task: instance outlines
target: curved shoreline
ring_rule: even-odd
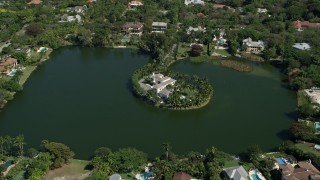
[[[210,103],[211,99],[212,99],[213,93],[211,93],[210,97],[204,102],[198,106],[194,106],[183,108],[165,108],[165,109],[177,111],[182,111],[193,110],[200,109],[206,106]]]

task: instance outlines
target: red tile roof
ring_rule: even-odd
[[[173,180],[191,180],[192,177],[188,174],[183,172],[178,172],[174,174]]]
[[[320,23],[312,23],[308,21],[300,21],[298,20],[293,22],[293,26],[296,28],[307,27],[320,27]]]

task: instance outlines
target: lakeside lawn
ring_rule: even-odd
[[[308,143],[299,143],[295,144],[296,147],[301,150],[305,153],[311,153],[317,155],[315,156],[320,156],[320,151],[315,150],[313,146],[312,146]]]
[[[47,173],[43,179],[45,180],[58,179],[83,179],[89,175],[90,173],[90,171],[89,170],[85,170],[85,166],[89,163],[89,161],[83,160],[72,159],[69,164],[65,165],[59,169],[51,170]]]
[[[224,168],[232,167],[237,166],[243,166],[246,171],[249,172],[250,169],[254,168],[254,165],[251,163],[247,163],[241,162],[238,160],[232,159],[234,160],[226,161],[224,164]]]
[[[23,70],[23,73],[19,81],[19,84],[22,85],[23,85],[31,74],[36,68],[38,66],[26,66],[26,69]]]
[[[207,60],[207,56],[200,56],[196,57],[188,57],[190,58],[190,62],[193,63],[201,63]]]
[[[215,49],[214,52],[225,56],[231,56],[231,54],[229,54],[227,50],[223,49]]]

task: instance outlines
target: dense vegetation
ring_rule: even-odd
[[[252,71],[252,67],[243,63],[237,61],[229,60],[224,60],[220,62],[221,66],[229,68],[242,72],[248,72]]]

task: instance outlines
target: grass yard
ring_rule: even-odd
[[[177,53],[177,57],[187,57],[185,56],[189,53],[187,52],[190,51],[190,47],[179,44],[178,50]]]
[[[47,173],[43,179],[45,180],[58,179],[83,179],[89,175],[91,171],[83,169],[85,168],[85,167],[89,162],[90,161],[72,159],[69,164],[65,165],[61,168],[53,170],[51,170]]]
[[[26,66],[26,69],[23,70],[23,73],[20,79],[19,84],[23,85],[31,74],[36,68],[38,66]]]
[[[201,63],[207,60],[207,57],[205,56],[200,56],[196,57],[190,57],[190,62],[195,63]]]
[[[272,158],[277,158],[286,157],[287,155],[285,153],[278,152],[274,153],[270,154],[271,153],[263,154],[267,157]]]
[[[308,143],[299,143],[294,145],[296,146],[296,147],[306,153],[312,153],[316,155],[316,156],[320,156],[320,151],[315,150],[313,145]]]
[[[227,56],[231,56],[231,54],[227,53],[229,52],[223,49],[215,49],[214,52],[215,52],[222,55]]]
[[[230,167],[239,166],[239,162],[241,161],[237,160],[234,159],[226,162],[225,161],[224,168]]]

